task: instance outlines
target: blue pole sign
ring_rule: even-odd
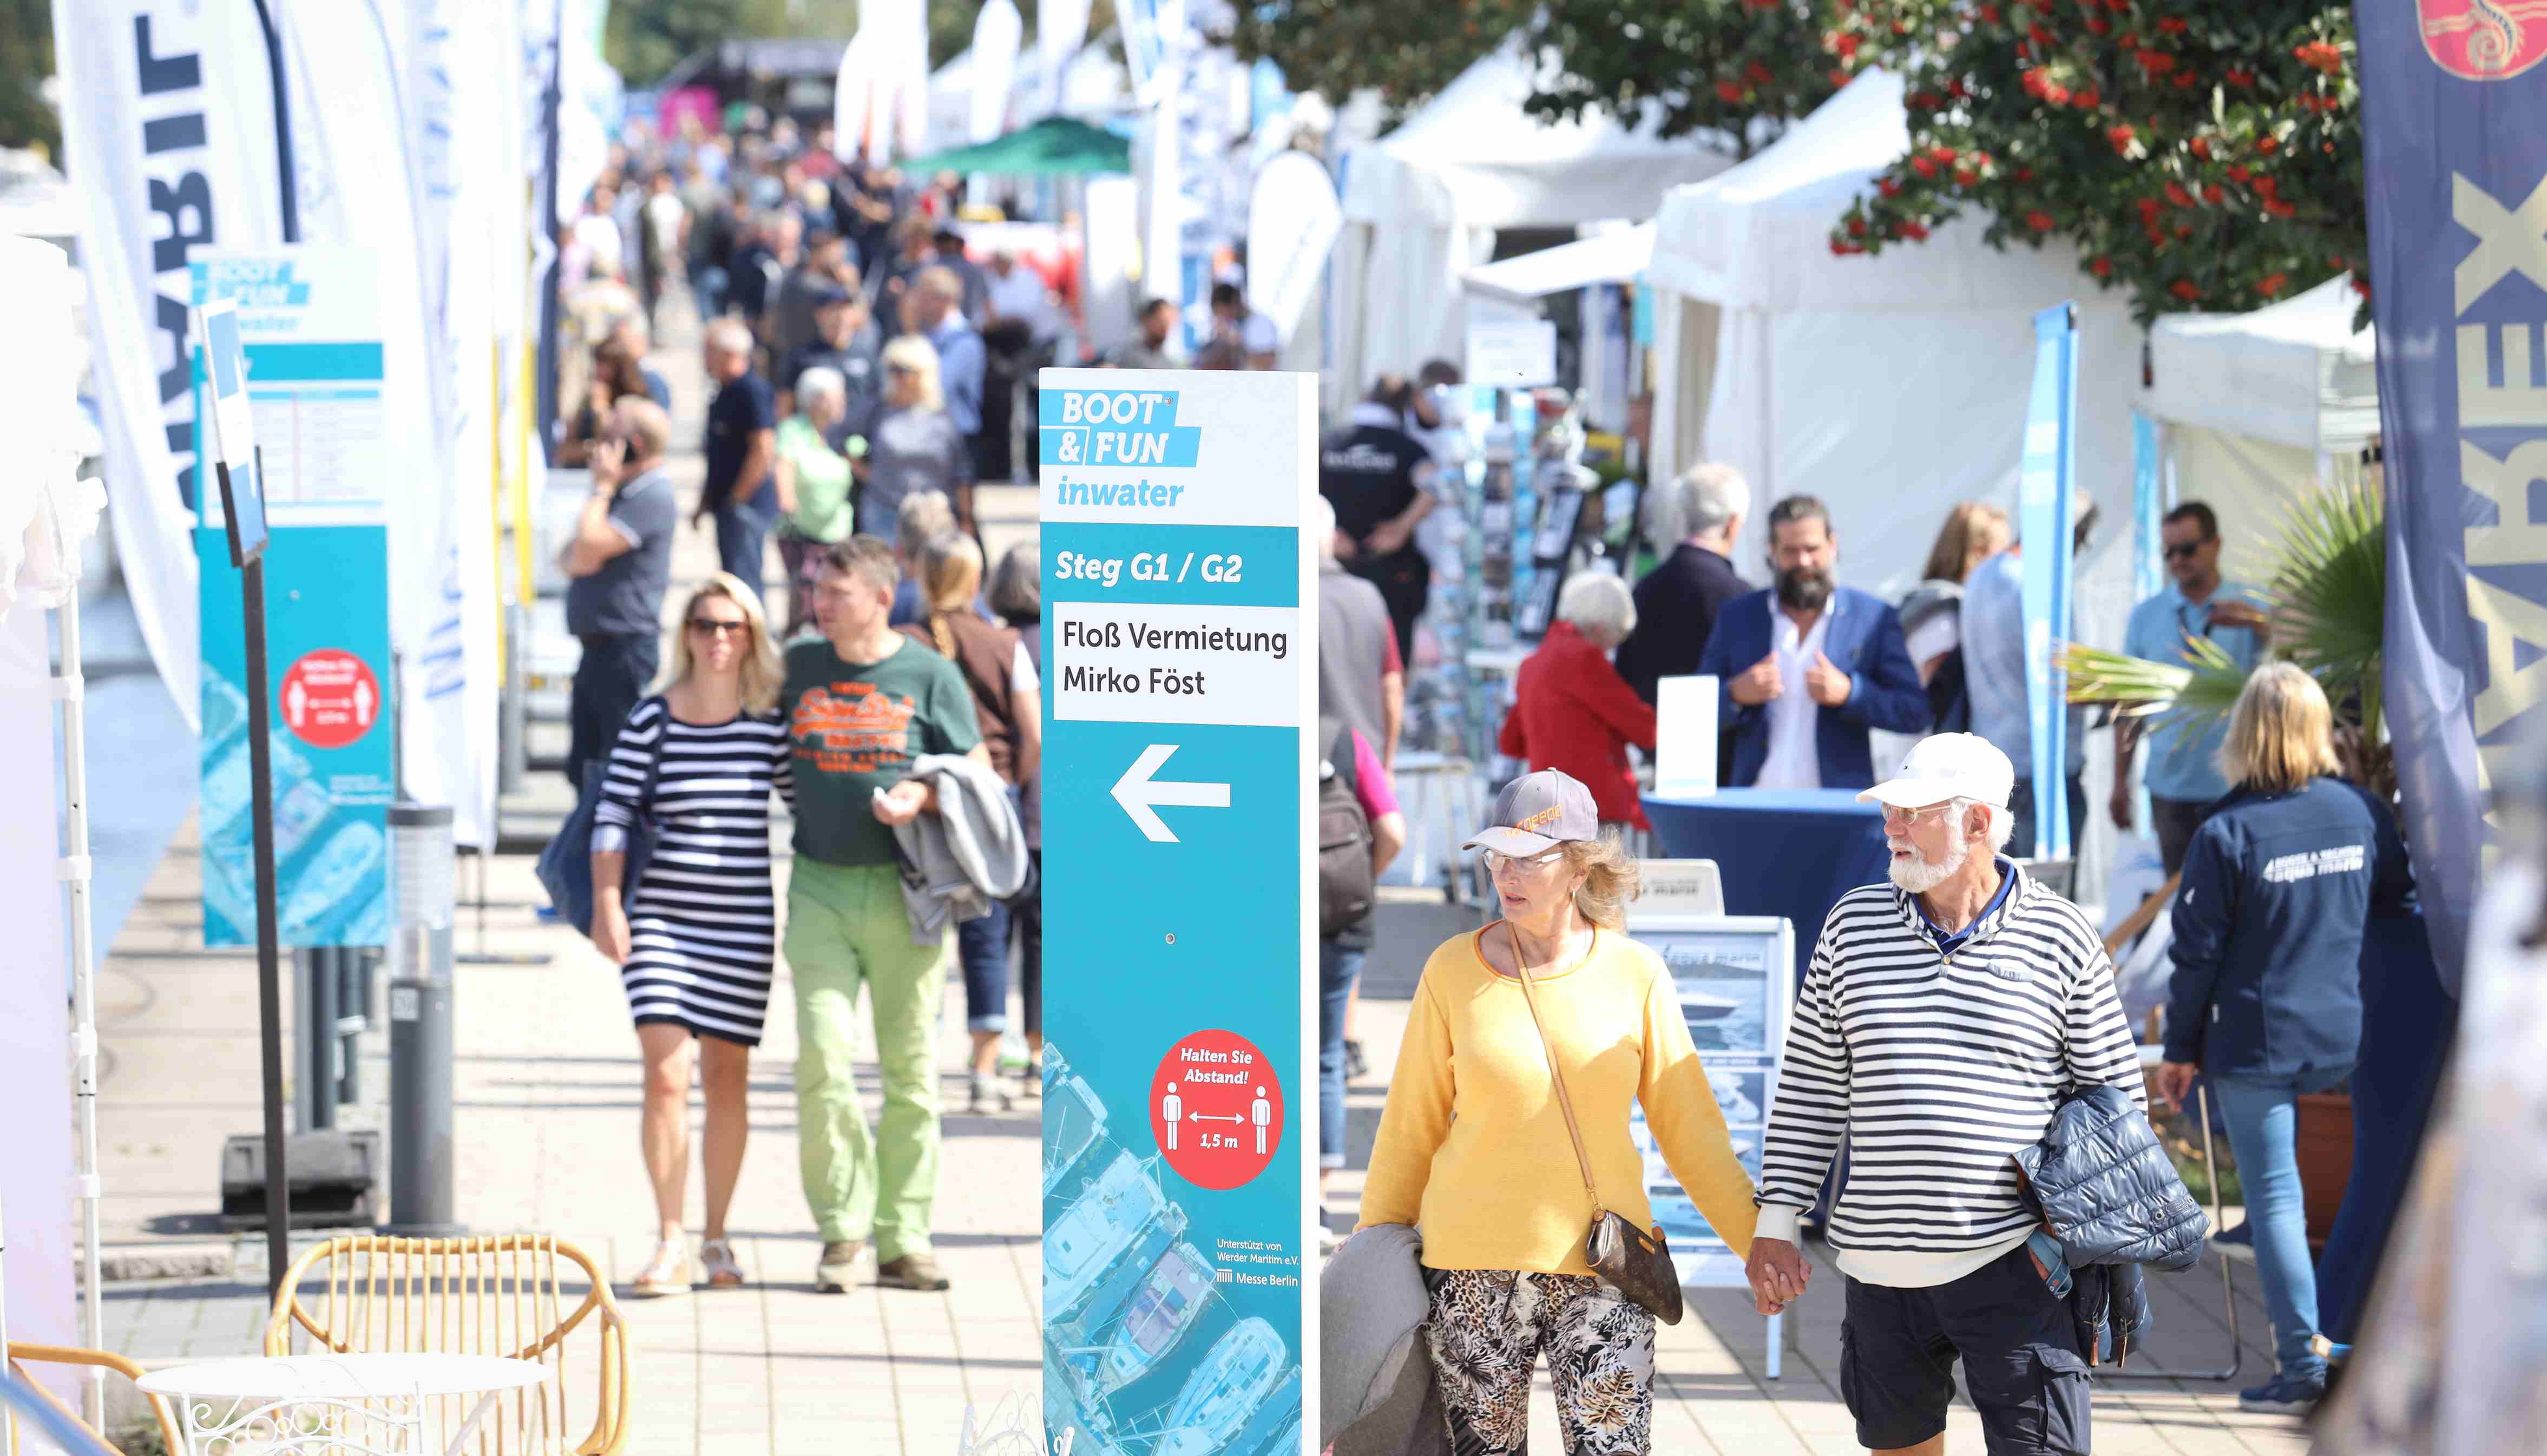
[[[1316,636],[1314,560],[1299,527],[1316,478],[1316,377],[1302,374],[1044,370],[1038,411],[1045,624],[1046,1093],[1043,1149],[1045,1407],[1050,1439],[1083,1456],[1299,1450],[1314,1330],[1309,1191],[1315,1177],[1315,1080],[1306,1071],[1316,1012],[1312,830]]]
[[[2072,581],[2070,504],[2072,490],[2076,377],[2074,304],[2064,302],[2035,314],[2037,349],[2020,467],[2020,536],[2025,545],[2022,590],[2031,729],[2031,776],[2035,779],[2036,854],[2045,859],[2066,858],[2069,851],[2065,775],[2065,676],[2056,659],[2057,644],[2068,639]]]

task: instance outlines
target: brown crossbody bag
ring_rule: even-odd
[[[1536,1003],[1531,972],[1516,936],[1512,940],[1522,988],[1548,1065],[1556,1095],[1586,1189],[1592,1197],[1594,1211],[1585,1241],[1585,1257],[1597,1273],[1665,1325],[1678,1325],[1684,1314],[1683,1292],[1662,1229],[1640,1230],[1621,1215],[1607,1210],[1600,1196],[1564,1077]]]

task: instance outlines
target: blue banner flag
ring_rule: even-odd
[[[2356,6],[2385,471],[2388,553],[2384,691],[2408,838],[2443,983],[2455,995],[2466,949],[2467,924],[2489,849],[2486,790],[2533,726],[2547,687],[2547,527],[2537,490],[2547,479],[2547,365],[2538,344],[2547,315],[2547,20],[2469,0],[2420,0]]]
[[[2024,543],[2022,591],[2030,719],[2031,776],[2038,787],[2034,797],[2037,855],[2045,859],[2067,858],[2070,832],[2064,789],[2065,677],[2057,660],[2058,645],[2068,639],[2071,591],[2070,498],[2072,493],[2076,378],[2076,331],[2074,305],[2065,301],[2035,314],[2037,351],[2020,463],[2020,539]]]

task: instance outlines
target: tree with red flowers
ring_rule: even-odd
[[[1542,0],[1529,36],[1559,64],[1526,105],[1535,116],[1569,119],[1596,108],[1632,122],[1656,113],[1663,137],[1687,136],[1745,158],[1829,98],[1849,76],[1824,50],[1823,40],[1845,0],[1662,0],[1625,9],[1600,0]]]
[[[1840,16],[1823,40],[1832,62],[1847,71],[1879,63],[1904,76],[1912,146],[1832,232],[1834,252],[1869,252],[1917,239],[1970,207],[1985,213],[1990,243],[2067,241],[2099,284],[2128,292],[2143,323],[2163,311],[2250,309],[2367,260],[2358,89],[2350,7],[2314,0],[2248,0],[2236,7],[2113,0],[2019,4],[2004,0],[1837,0]]]

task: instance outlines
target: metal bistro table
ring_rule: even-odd
[[[503,1392],[538,1385],[548,1373],[540,1363],[492,1356],[423,1353],[360,1353],[234,1359],[181,1366],[150,1373],[137,1386],[178,1404],[186,1456],[245,1456],[251,1452],[316,1456],[424,1456],[428,1400],[477,1397],[443,1448],[446,1456],[459,1456]]]
[[[1850,890],[1887,880],[1889,863],[1879,805],[1856,802],[1857,790],[1782,790],[1724,789],[1704,797],[1643,796],[1642,802],[1661,854],[1672,859],[1713,859],[1720,871],[1726,914],[1784,916],[1793,923],[1798,951],[1795,972],[1799,984],[1832,906]]]

